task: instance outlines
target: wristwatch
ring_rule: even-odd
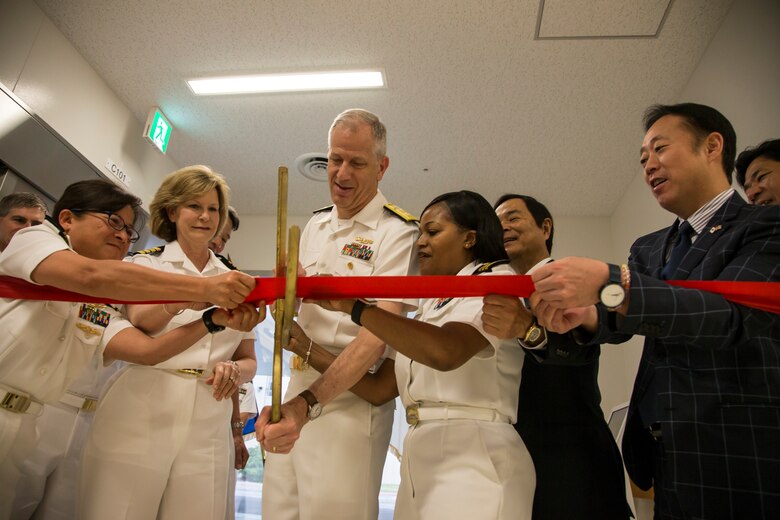
[[[231,423],[231,427],[234,431],[235,430],[243,431],[245,425],[244,421],[240,420],[236,420],[238,421],[232,421]]]
[[[545,328],[539,325],[537,321],[534,319],[525,334],[522,340],[518,337],[517,340],[521,347],[532,349],[537,349],[545,345],[547,341],[547,333]]]
[[[309,420],[313,420],[320,416],[322,409],[322,405],[318,401],[316,397],[310,390],[307,389],[298,394],[301,397],[306,401],[308,408],[307,412],[307,416]]]
[[[615,311],[624,301],[626,296],[626,292],[622,283],[620,266],[608,264],[609,270],[609,278],[606,284],[599,291],[599,302],[610,311]]]
[[[216,306],[205,311],[202,315],[202,319],[209,333],[213,334],[225,330],[226,327],[215,324],[212,319],[212,314],[217,310]]]
[[[354,304],[350,314],[351,315],[351,319],[356,325],[362,326],[361,319],[362,314],[367,306],[368,307],[375,306],[375,304],[366,300],[362,299],[357,299]]]

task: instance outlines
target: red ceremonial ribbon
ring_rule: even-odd
[[[321,299],[337,299],[367,297],[381,299],[392,298],[479,297],[489,294],[497,294],[527,297],[535,290],[530,275],[499,275],[495,276],[393,276],[355,277],[300,277],[297,282],[297,296],[302,298]],[[780,315],[780,283],[774,282],[698,281],[681,280],[667,282],[672,285],[716,293],[735,303],[775,313]],[[16,299],[46,300],[91,303],[129,303],[122,300],[90,296],[46,286],[36,285],[17,278],[2,276],[0,280],[0,297]],[[258,277],[256,287],[245,300],[249,302],[270,301],[284,297],[285,277]],[[135,303],[167,303],[171,301],[149,300]]]
[[[700,290],[719,294],[729,301],[758,309],[780,314],[780,282],[722,281],[669,280],[668,284],[685,288]]]
[[[297,296],[302,298],[323,299],[339,299],[365,297],[380,299],[393,298],[414,298],[483,296],[487,294],[497,294],[527,297],[533,292],[534,288],[530,275],[502,275],[498,276],[412,276],[299,277],[297,281]],[[36,285],[17,278],[2,276],[0,280],[0,297],[18,299],[65,301],[88,303],[130,303],[114,299],[84,295],[48,286]],[[245,298],[246,302],[271,301],[284,297],[286,281],[284,277],[256,277],[256,288]],[[163,300],[147,300],[139,303],[171,303]]]

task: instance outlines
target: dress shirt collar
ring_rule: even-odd
[[[687,220],[695,232],[692,237],[692,241],[703,231],[712,217],[727,201],[734,193],[734,189],[730,188],[719,194],[692,214]],[[678,217],[678,226],[685,220]]]
[[[551,257],[547,257],[542,260],[529,269],[525,274],[528,275],[532,274],[535,271],[542,266],[552,261],[553,260]]]
[[[384,205],[387,204],[387,200],[382,193],[378,190],[374,198],[354,216],[350,220],[362,224],[371,229],[376,229],[384,211]],[[337,209],[334,205],[330,213],[324,213],[322,220],[320,222],[330,220],[330,227],[334,230],[339,230],[339,218],[337,214]]]
[[[205,274],[215,270],[227,270],[227,268],[214,254],[210,249],[209,252],[209,259],[201,272],[198,270],[184,252],[177,240],[165,244],[165,248],[161,254],[160,259],[165,262],[173,263],[177,263],[186,269],[201,274]]]

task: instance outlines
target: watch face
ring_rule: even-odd
[[[536,326],[532,326],[528,332],[525,341],[531,344],[536,343],[541,337],[541,329]]]
[[[309,407],[308,416],[310,420],[317,419],[315,418],[319,417],[322,411],[322,406],[319,402],[314,404]]]
[[[625,298],[625,291],[620,284],[608,284],[602,288],[600,295],[600,302],[608,308],[615,308],[621,305]]]

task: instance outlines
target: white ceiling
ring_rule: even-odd
[[[225,175],[233,190],[233,205],[243,214],[274,214],[276,207],[276,166],[291,167],[289,213],[302,214],[329,203],[327,186],[294,173],[294,159],[304,153],[326,151],[327,129],[334,116],[345,108],[362,107],[378,113],[388,127],[390,167],[380,186],[390,200],[416,214],[433,197],[448,190],[473,189],[492,201],[506,191],[531,194],[544,201],[555,215],[609,216],[633,177],[637,174],[642,112],[650,103],[676,102],[733,0],[262,0],[67,0],[36,0],[41,8],[143,123],[151,106],[159,105],[175,127],[168,153],[179,165],[206,163]],[[388,87],[380,90],[202,97],[193,96],[183,80],[203,75],[368,68],[385,69]]]

